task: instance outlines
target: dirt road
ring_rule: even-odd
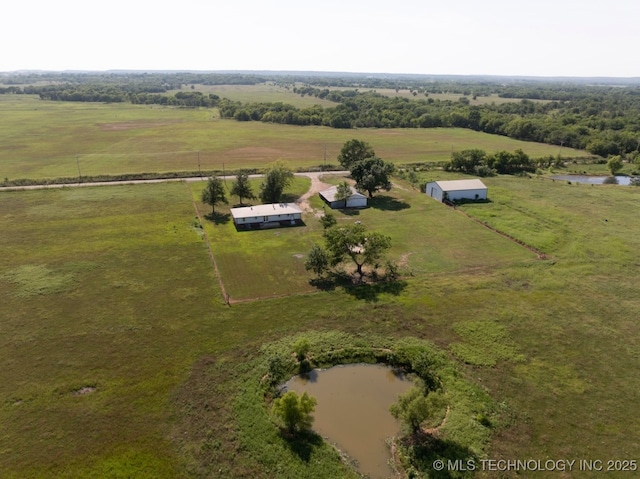
[[[188,182],[205,181],[208,177],[189,177],[185,178],[176,178],[158,179],[136,180],[108,181],[102,182],[90,182],[58,184],[0,187],[0,192],[5,191],[14,191],[78,187],[103,186],[121,185],[144,184],[149,184],[181,181]],[[312,195],[324,188],[329,186],[322,183],[319,178],[323,175],[345,175],[349,173],[348,171],[332,171],[330,172],[307,172],[293,173],[297,176],[302,176],[309,177],[312,183],[311,190],[315,187],[320,189],[316,191],[308,193],[307,199]],[[231,180],[235,180],[235,176],[230,175],[219,178]],[[264,175],[250,175],[250,178],[259,178]]]

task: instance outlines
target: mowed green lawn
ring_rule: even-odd
[[[388,192],[379,192],[370,201],[370,207],[362,210],[332,210],[340,225],[360,221],[370,230],[383,232],[391,237],[393,245],[388,257],[399,264],[405,274],[430,274],[496,266],[511,262],[533,260],[535,255],[518,244],[499,235],[458,212],[446,207],[400,181],[397,187]],[[230,197],[230,205],[218,205],[215,212],[226,217],[223,221],[206,220],[205,225],[225,288],[232,300],[253,299],[316,291],[308,282],[315,276],[305,270],[304,265],[307,253],[315,243],[323,244],[322,228],[317,215],[329,210],[316,194],[310,202],[314,210],[303,215],[304,226],[253,231],[237,231],[230,216],[230,208],[238,204],[238,197]],[[198,202],[205,183],[190,183],[202,217],[212,212],[210,206]],[[293,185],[288,191],[294,198],[303,194],[311,183],[307,178],[297,178]],[[324,181],[334,182],[345,179],[328,174]],[[258,193],[260,180],[253,180],[253,191]],[[244,204],[259,204],[259,200],[249,201]],[[226,187],[231,188],[233,181],[228,179]]]
[[[229,205],[220,204],[216,207],[217,219],[211,219],[212,207],[200,202],[201,194],[206,182],[196,182],[189,185],[203,221],[226,292],[232,301],[262,298],[315,291],[308,283],[312,276],[305,271],[304,264],[306,254],[311,248],[320,228],[318,221],[307,215],[303,219],[307,226],[271,229],[259,231],[236,231],[230,212],[230,207],[239,206],[239,198],[229,195]],[[306,192],[310,185],[310,179],[297,177],[287,191],[290,200],[294,200]],[[261,180],[255,179],[250,181],[254,192],[258,196]],[[259,200],[245,200],[244,206],[260,204]],[[226,180],[227,189],[232,188],[233,180]]]
[[[432,340],[459,362],[462,374],[486,388],[499,406],[493,421],[494,437],[485,458],[515,460],[539,459],[632,460],[639,458],[640,349],[640,295],[637,285],[640,220],[636,216],[640,188],[610,186],[594,187],[533,178],[486,178],[491,202],[451,210],[402,184],[359,215],[338,215],[341,222],[358,220],[393,237],[392,258],[406,262],[405,286],[396,295],[387,292],[370,301],[343,289],[224,305],[193,205],[203,184],[175,184],[6,192],[0,194],[0,357],[0,468],[3,477],[79,478],[92,477],[287,477],[285,473],[257,460],[247,452],[232,406],[238,395],[238,376],[263,343],[299,332],[338,330],[395,337],[412,336]],[[312,218],[302,228],[237,233],[227,224],[204,223],[217,259],[241,271],[248,258],[265,270],[283,268],[280,251],[303,252],[302,243],[321,235]],[[527,250],[473,222],[466,213],[542,250],[549,259],[538,260]],[[304,191],[306,180],[300,179],[292,190]],[[253,282],[254,270],[247,270],[245,282]],[[220,266],[225,285],[230,273]],[[265,240],[274,250],[255,245]],[[539,477],[558,477],[551,470]],[[196,202],[204,214],[210,209]],[[254,246],[261,253],[249,257]],[[242,245],[232,253],[232,242]]]
[[[242,168],[261,168],[277,159],[287,160],[296,168],[311,168],[327,163],[337,165],[337,156],[344,142],[354,138],[369,142],[381,158],[396,163],[431,162],[448,160],[452,152],[470,148],[480,148],[490,152],[502,150],[514,151],[519,148],[534,157],[560,154],[557,146],[520,141],[463,129],[379,129],[339,130],[323,127],[302,127],[220,119],[216,109],[189,109],[123,104],[109,104],[41,101],[36,96],[16,95],[0,95],[0,180],[24,178],[35,179],[158,172],[211,170],[226,171]],[[588,156],[585,152],[563,148],[563,156]]]

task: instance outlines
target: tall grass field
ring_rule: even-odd
[[[43,101],[34,96],[20,95],[0,95],[0,181],[25,178],[33,179],[72,178],[103,175],[136,174],[151,172],[202,171],[228,171],[243,168],[263,169],[267,163],[280,159],[289,161],[294,168],[310,168],[330,164],[337,165],[337,156],[343,144],[354,137],[369,142],[381,158],[396,163],[426,163],[449,160],[452,152],[470,148],[480,148],[490,152],[502,150],[513,151],[520,148],[533,157],[555,155],[586,157],[585,152],[543,144],[525,142],[463,129],[382,129],[338,130],[325,127],[304,127],[220,119],[216,109],[191,109],[123,104],[110,104]]]
[[[396,262],[401,276],[395,284],[321,285],[303,265],[312,244],[323,241],[319,217],[325,206],[315,195],[300,227],[237,232],[228,213],[240,200],[229,194],[229,205],[216,205],[216,215],[200,199],[204,182],[0,191],[0,475],[3,479],[158,478],[229,478],[356,477],[348,461],[325,440],[298,445],[279,434],[267,415],[269,404],[258,392],[262,379],[256,365],[266,365],[273,350],[291,354],[287,341],[307,337],[326,354],[365,347],[378,351],[403,342],[430,343],[451,366],[446,380],[467,385],[462,394],[452,388],[442,394],[455,406],[441,431],[443,443],[478,459],[584,461],[618,469],[640,459],[640,375],[640,292],[638,285],[640,238],[640,187],[582,185],[535,175],[530,177],[498,176],[484,179],[490,201],[448,208],[397,177],[391,191],[377,193],[366,210],[333,212],[339,224],[361,223],[392,238],[388,258]],[[523,149],[531,155],[557,154],[557,147],[523,143],[462,130],[329,130],[219,120],[214,111],[53,102],[2,95],[0,122],[0,177],[43,178],[87,174],[197,169],[198,151],[202,168],[256,167],[281,157],[297,168],[322,164],[325,145],[332,163],[343,142],[355,137],[369,142],[381,157],[401,163],[447,159],[452,148]],[[421,477],[564,477],[557,470],[439,473],[428,465],[420,470]],[[572,470],[565,477],[636,477],[637,471]],[[297,201],[311,186],[308,178],[296,177],[285,200]],[[464,177],[434,169],[416,172],[419,182]],[[345,178],[329,173],[321,180],[334,185]]]

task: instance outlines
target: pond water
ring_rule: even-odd
[[[385,442],[386,438],[397,435],[400,431],[400,424],[389,412],[390,405],[397,401],[398,396],[410,388],[413,383],[390,368],[382,365],[354,364],[339,366],[324,370],[315,370],[305,377],[297,376],[293,378],[286,384],[287,388],[300,394],[305,391],[318,400],[314,416],[313,429],[357,462],[357,468],[360,473],[368,474],[371,479],[385,479],[393,476],[393,471],[388,462],[391,457],[390,451]]]
[[[556,180],[561,180],[579,183],[594,184],[606,184],[629,185],[631,184],[631,177],[627,176],[599,176],[577,175],[555,175],[551,177]]]

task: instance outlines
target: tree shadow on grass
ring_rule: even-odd
[[[299,458],[305,462],[309,462],[314,448],[315,448],[321,445],[323,441],[322,437],[313,431],[303,431],[292,433],[284,429],[280,429],[280,436],[284,439],[285,443],[293,453],[297,455]]]
[[[229,223],[229,222],[231,218],[231,214],[229,213],[225,213],[213,212],[215,213],[210,213],[205,215],[204,218],[207,220],[211,221],[216,225]]]
[[[347,208],[342,208],[344,209],[339,209],[337,210],[341,212],[340,213],[346,216],[358,216],[360,215],[360,211],[359,209]]]
[[[391,294],[395,296],[399,295],[406,287],[407,283],[402,280],[397,280],[393,281],[388,281],[373,283],[365,283],[361,284],[344,286],[344,291],[357,299],[366,301],[367,302],[377,302],[380,294]]]
[[[480,466],[477,456],[468,448],[454,441],[440,439],[422,431],[401,439],[402,445],[411,451],[411,463],[422,473],[428,472],[428,477],[436,479],[464,478],[473,477],[475,473],[472,469]],[[434,462],[440,460],[446,467],[441,470],[434,468]],[[452,463],[456,463],[458,470],[452,470],[447,466]]]
[[[336,282],[332,277],[328,277],[322,276],[323,277],[318,277],[310,279],[309,282],[310,285],[320,290],[325,291],[332,291],[336,289]]]
[[[385,293],[397,296],[405,289],[407,285],[406,281],[401,280],[389,281],[381,281],[373,283],[364,283],[354,284],[352,276],[342,273],[332,272],[325,276],[314,278],[309,281],[309,284],[323,291],[333,291],[338,287],[342,287],[344,291],[357,299],[369,302],[375,302],[379,300],[379,295]]]
[[[294,203],[299,197],[299,195],[297,195],[290,193],[283,193],[279,202],[280,203]]]
[[[378,195],[368,200],[369,206],[376,209],[387,211],[398,211],[410,208],[410,204],[393,197],[385,195]]]

